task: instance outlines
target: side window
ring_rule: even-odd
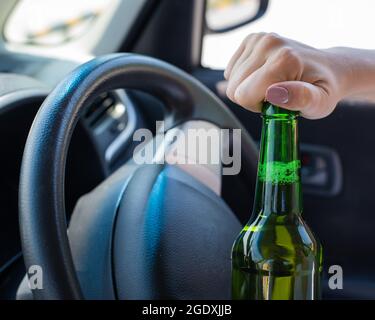
[[[375,0],[370,0],[270,0],[266,13],[260,19],[232,31],[221,33],[213,33],[205,35],[203,41],[202,66],[217,69],[224,69],[231,56],[247,34],[258,32],[275,32],[281,35],[318,48],[326,48],[336,46],[345,46],[369,49],[375,49],[375,37],[369,36],[369,30],[375,30]]]

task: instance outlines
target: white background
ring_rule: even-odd
[[[314,47],[323,48],[335,46],[346,46],[370,49],[375,49],[375,0],[270,0],[268,10],[262,18],[250,24],[236,30],[222,34],[204,36],[202,65],[217,69],[224,69],[231,56],[246,35],[250,33],[263,31],[268,32],[275,32],[279,34],[305,43]]]

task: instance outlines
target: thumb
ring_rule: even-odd
[[[329,97],[327,92],[323,88],[306,82],[298,81],[287,81],[273,84],[268,88],[265,95],[265,99],[270,102],[286,109],[300,111],[303,116],[307,118],[314,119],[321,118],[327,116],[331,111],[329,107]]]

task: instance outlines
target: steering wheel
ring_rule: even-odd
[[[257,157],[257,149],[251,138],[239,122],[218,98],[194,78],[170,64],[145,56],[129,54],[113,54],[96,58],[80,66],[72,72],[51,92],[42,105],[32,125],[25,148],[21,169],[19,199],[21,239],[26,270],[35,265],[40,266],[43,273],[43,288],[32,290],[34,299],[157,299],[166,298],[189,299],[230,299],[230,258],[231,246],[241,227],[236,217],[220,196],[192,174],[175,165],[162,164],[140,165],[131,160],[113,174],[94,190],[79,200],[71,219],[68,233],[64,203],[64,183],[66,158],[73,131],[82,111],[101,93],[121,88],[137,89],[150,93],[164,102],[166,108],[165,131],[199,121],[220,128],[241,128],[242,174],[251,187],[255,180]]]

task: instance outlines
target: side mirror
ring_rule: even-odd
[[[258,19],[263,16],[267,9],[269,0],[206,0],[206,9],[205,18],[207,31],[210,33],[220,33],[229,31],[249,23]]]

